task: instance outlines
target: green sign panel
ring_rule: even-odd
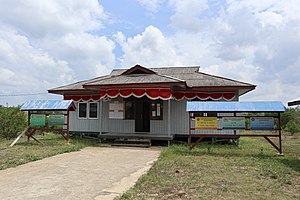
[[[245,129],[245,117],[223,117],[222,120],[222,125],[223,129]]]
[[[48,125],[51,126],[60,125],[64,125],[64,115],[49,115],[48,120]]]
[[[30,125],[33,126],[45,126],[45,115],[39,114],[32,114],[30,117]]]

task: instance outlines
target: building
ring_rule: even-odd
[[[300,105],[300,98],[296,99],[298,100],[293,100],[288,102],[288,106],[296,106]]]
[[[188,135],[188,127],[189,123],[188,114],[186,111],[186,102],[195,100],[202,101],[238,101],[240,96],[250,91],[255,89],[255,85],[217,76],[199,72],[199,67],[177,67],[147,68],[137,65],[129,69],[115,69],[108,75],[55,88],[48,91],[50,93],[63,95],[65,100],[74,100],[78,112],[70,115],[70,132],[92,133],[104,135],[115,134],[120,135],[124,134],[147,135],[152,137],[159,136],[159,139],[169,139],[176,135]]]

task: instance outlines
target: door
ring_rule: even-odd
[[[149,115],[150,109],[150,103],[146,101],[136,101],[135,112],[136,110],[135,117],[135,132],[150,132],[150,113]]]

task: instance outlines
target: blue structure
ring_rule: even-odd
[[[38,130],[57,131],[64,137],[67,142],[69,142],[69,125],[70,111],[74,111],[76,110],[76,106],[74,104],[72,100],[30,100],[23,104],[21,108],[19,109],[22,111],[28,111],[28,128],[26,129],[28,140],[28,142],[30,138],[32,138],[37,141],[39,141],[37,139],[33,137],[33,135],[37,129]],[[46,127],[45,124],[45,120],[46,116],[51,117],[49,113],[48,115],[46,111],[65,112],[62,116],[64,117],[63,127],[61,128]],[[43,127],[32,127],[30,126],[32,118],[35,115],[37,118],[37,115],[40,115],[39,118],[43,118],[42,123],[41,123]],[[52,117],[56,118],[53,114]],[[40,114],[36,114],[37,112]],[[52,125],[53,125],[53,121],[52,124],[50,123]]]
[[[280,122],[280,114],[286,110],[282,102],[276,101],[268,101],[246,102],[215,102],[193,101],[191,102],[187,102],[186,109],[189,113],[189,140],[188,142],[191,150],[197,145],[206,137],[230,137],[234,136],[241,137],[239,136],[252,137],[263,137],[282,155],[281,127]],[[275,130],[279,134],[269,133],[260,133],[256,134],[250,133],[237,133],[236,129],[241,129],[239,125],[235,128],[234,127],[242,121],[242,123],[246,124],[246,120],[249,120],[250,128],[246,128],[246,126],[242,126],[244,130]],[[233,127],[232,130],[235,131],[231,134],[219,133],[217,131],[223,129],[217,125],[224,120],[225,119],[231,123],[229,127]],[[268,137],[273,137],[278,138],[279,145],[277,145]],[[210,133],[198,133],[194,131],[209,129]],[[198,137],[199,139],[192,145],[192,137]],[[274,118],[277,118],[277,129],[274,128]],[[272,114],[267,116],[263,115],[254,116],[262,113],[270,113]],[[243,115],[237,115],[237,113],[241,113]],[[251,115],[247,115],[249,112]]]
[[[61,111],[74,110],[76,109],[75,105],[74,105],[72,100],[30,100],[23,104],[21,108],[19,109],[22,111]]]
[[[278,101],[262,101],[252,102],[248,101],[250,102],[187,102],[187,104],[186,111],[191,112],[283,112],[286,110],[282,102]]]

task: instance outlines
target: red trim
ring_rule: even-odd
[[[142,97],[145,93],[145,90],[133,90],[133,94],[138,97]]]
[[[235,98],[236,94],[237,93],[231,92],[227,92],[223,93],[223,92],[210,93],[192,92],[193,91],[185,92],[181,91],[179,92],[175,92],[168,89],[126,89],[122,90],[110,90],[102,91],[97,95],[64,95],[64,99],[66,100],[70,100],[72,99],[76,101],[82,100],[87,101],[92,100],[96,101],[106,97],[111,98],[115,98],[119,96],[126,98],[133,96],[139,98],[146,96],[150,99],[154,100],[158,99],[167,100],[173,98],[177,100],[183,100],[181,99],[185,98],[188,100],[192,100],[196,98],[203,101],[210,99],[215,100],[219,100],[223,98],[224,100],[229,101],[233,100]]]
[[[185,83],[183,82],[165,82],[163,83],[135,83],[118,85],[118,84],[97,85],[89,85],[87,84],[83,86],[84,88],[89,89],[96,89],[103,90],[116,89],[114,90],[120,89],[137,88],[135,89],[141,88],[139,89],[152,88],[161,88],[168,89],[175,86],[184,87],[185,87]]]
[[[107,93],[107,95],[111,97],[115,97],[119,95],[120,91],[118,90],[108,90]]]

